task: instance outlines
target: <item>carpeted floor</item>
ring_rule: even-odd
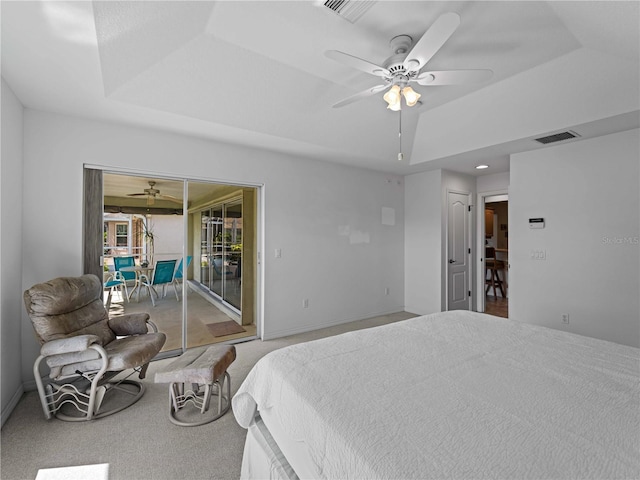
[[[168,418],[168,384],[153,384],[154,373],[173,360],[167,359],[151,363],[144,383],[147,389],[141,400],[124,411],[92,422],[70,423],[57,420],[45,420],[36,392],[27,392],[1,430],[0,476],[1,480],[34,480],[40,468],[109,463],[109,480],[202,479],[238,479],[246,431],[237,424],[231,411],[212,423],[198,427],[181,427],[171,424]],[[271,351],[289,345],[406,319],[415,316],[405,312],[401,312],[265,342],[257,340],[236,344],[237,358],[230,368],[232,396],[257,360]]]

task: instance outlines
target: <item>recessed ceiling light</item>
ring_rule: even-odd
[[[479,169],[485,169],[490,167],[487,165],[479,165],[474,168]]]

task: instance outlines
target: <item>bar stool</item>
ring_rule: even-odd
[[[493,288],[493,296],[496,297],[496,286],[504,299],[506,297],[503,285],[504,281],[500,278],[499,271],[504,271],[506,265],[504,262],[495,258],[495,249],[492,247],[485,247],[485,282],[486,286],[485,295]],[[491,272],[489,278],[487,278],[487,272]]]

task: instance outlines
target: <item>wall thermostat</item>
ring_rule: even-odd
[[[529,221],[529,227],[533,229],[540,229],[544,228],[545,225],[544,218],[530,218]]]

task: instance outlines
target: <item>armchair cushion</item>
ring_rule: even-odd
[[[110,328],[115,334],[116,336],[137,335],[147,334],[148,332],[147,323],[150,317],[148,313],[137,313],[133,314],[130,314],[112,317],[107,321]]]
[[[153,358],[162,347],[166,341],[166,337],[164,333],[150,333],[150,334],[130,336],[116,339],[104,347],[108,356],[108,362],[107,371],[120,371],[146,364]],[[78,370],[85,372],[96,371],[100,369],[102,365],[102,360],[99,355],[95,350],[88,350],[86,354],[78,355],[77,362],[66,364],[56,371],[56,375],[61,376],[69,376],[74,374]],[[49,365],[49,358],[47,362]]]
[[[99,337],[95,335],[79,335],[79,336],[54,340],[45,343],[42,347],[40,353],[45,356],[49,356],[74,352],[78,352],[86,350],[91,345],[95,343],[99,343]]]
[[[104,362],[98,351],[92,349],[88,349],[81,352],[77,352],[54,355],[46,358],[46,362],[50,369],[49,377],[54,380],[64,377],[76,375],[77,371],[86,372],[92,372],[100,370]]]
[[[53,340],[72,336],[89,334],[99,336],[101,345],[105,345],[115,339],[115,334],[108,326],[108,313],[105,308],[100,297],[103,287],[99,279],[94,275],[84,275],[79,277],[61,277],[34,286],[24,292],[25,306],[33,324],[37,339],[41,344]]]
[[[105,348],[109,357],[109,363],[108,370],[113,371],[123,370],[127,369],[150,362],[157,353],[163,346],[166,340],[165,333],[150,333],[143,335],[137,335],[119,338],[107,345]]]

